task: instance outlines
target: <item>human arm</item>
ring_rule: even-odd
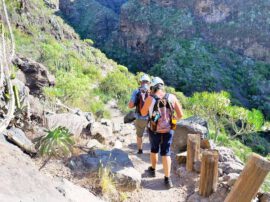
[[[174,108],[176,113],[176,117],[178,120],[182,118],[183,116],[183,110],[181,105],[177,98],[174,96]]]
[[[143,116],[147,116],[149,111],[150,105],[151,107],[152,99],[154,99],[150,96],[149,95],[146,99],[144,104],[141,110],[141,115]]]
[[[131,98],[128,104],[128,107],[131,109],[135,107],[136,100],[137,98],[137,93],[139,93],[135,90],[136,91],[133,91]]]

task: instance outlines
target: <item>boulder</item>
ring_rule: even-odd
[[[30,93],[34,95],[38,96],[42,94],[42,88],[47,86],[51,86],[55,85],[55,80],[54,76],[50,74],[47,68],[43,65],[28,58],[18,56],[13,60],[13,64],[15,65],[24,73],[25,77],[25,85],[30,89]]]
[[[224,176],[223,179],[225,181],[227,181],[227,183],[229,186],[233,186],[237,179],[238,179],[239,175],[238,173],[229,173],[229,174]]]
[[[233,173],[237,173],[239,174],[243,170],[244,166],[242,162],[239,158],[235,156],[234,152],[229,148],[223,147],[216,147],[215,150],[216,148],[219,152],[219,168],[221,168],[225,174]]]
[[[184,119],[182,120],[177,123],[177,127],[175,133],[173,142],[172,147],[172,151],[173,149],[174,153],[179,153],[179,151],[183,151],[186,150],[187,142],[187,135],[190,134],[200,134],[202,138],[203,139],[207,137],[209,132],[208,130],[207,123],[206,121],[198,117],[194,116],[186,119]]]
[[[186,162],[187,156],[187,152],[183,152],[181,153],[180,153],[176,155],[176,159],[179,164],[185,164]]]
[[[136,132],[134,124],[124,124],[122,127],[121,132],[120,130],[120,135],[126,136],[127,135],[135,135]]]
[[[240,174],[244,167],[243,165],[236,162],[228,161],[230,162],[220,163],[220,165],[219,165],[225,174],[233,173],[237,173]]]
[[[75,114],[69,113],[63,113],[59,114],[56,114],[46,115],[46,124],[48,128],[49,129],[51,130],[60,126],[63,127],[67,128],[71,134],[78,136],[82,133],[85,128],[87,128],[87,127],[89,123],[85,117],[86,116],[80,116]]]
[[[67,180],[62,178],[57,181],[57,185],[56,188],[63,196],[71,201],[78,202],[82,202],[86,201],[91,202],[100,202],[104,201],[102,200],[91,193],[86,189],[76,185],[71,182]]]
[[[260,195],[259,198],[259,202],[270,202],[270,193],[264,193]]]
[[[34,144],[27,138],[25,134],[22,130],[18,128],[12,127],[4,132],[4,134],[9,141],[10,141],[19,147],[24,151],[28,153],[35,154],[36,152]]]
[[[104,148],[104,145],[99,142],[98,140],[94,139],[90,139],[87,144],[87,148],[92,149],[100,149]]]
[[[0,191],[0,201],[10,202],[19,201],[26,201],[59,202],[91,202],[95,201],[100,202],[101,200],[89,192],[85,189],[75,185],[67,180],[52,179],[52,178],[39,172],[37,167],[30,158],[17,148],[9,143],[4,143],[0,142]]]
[[[121,123],[120,123],[116,121],[114,121],[113,124],[113,133],[119,133],[121,131],[122,127],[121,128]]]
[[[96,150],[91,154],[84,154],[71,158],[69,162],[69,166],[75,173],[85,171],[90,174],[94,175],[100,171],[100,169],[105,168],[109,169],[116,182],[116,185],[123,190],[128,191],[134,190],[139,187],[141,180],[141,174],[134,168],[132,163],[128,156],[128,154],[123,151],[119,149],[114,149],[110,151],[102,150]]]
[[[97,139],[100,143],[104,144],[107,143],[110,138],[113,134],[112,129],[112,125],[110,124],[98,122],[93,122],[95,123],[91,124],[91,128],[90,130],[92,138]]]
[[[114,144],[113,148],[120,149],[122,149],[123,145],[121,141],[117,140],[114,142]]]
[[[29,102],[30,108],[31,120],[35,120],[40,123],[42,123],[44,120],[44,105],[41,104],[40,99],[38,99],[38,98],[31,95],[29,95]]]

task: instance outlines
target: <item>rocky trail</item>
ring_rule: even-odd
[[[193,193],[194,188],[198,180],[198,175],[194,173],[189,174],[180,176],[178,171],[179,165],[178,166],[174,160],[173,162],[171,176],[175,187],[169,190],[164,186],[163,181],[164,176],[161,159],[160,157],[157,167],[156,178],[150,178],[145,171],[150,165],[150,147],[149,138],[146,132],[144,135],[143,142],[144,142],[143,147],[144,154],[137,154],[136,136],[135,131],[133,133],[126,136],[126,140],[124,144],[122,149],[129,154],[129,156],[133,164],[135,169],[142,175],[141,187],[136,191],[130,194],[128,201],[133,202],[153,201],[157,201],[161,200],[165,202],[177,202],[186,201],[187,196]],[[110,110],[112,117],[112,122],[114,123],[123,124],[123,120],[124,116],[120,112],[120,111],[112,107],[108,107]],[[192,180],[188,179],[192,178]]]

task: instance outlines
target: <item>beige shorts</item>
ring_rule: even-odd
[[[135,123],[136,133],[138,137],[143,137],[144,132],[146,127],[147,127],[148,122],[147,120],[137,119],[136,118]]]

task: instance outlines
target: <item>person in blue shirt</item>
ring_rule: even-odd
[[[137,138],[137,142],[138,154],[142,154],[143,153],[143,149],[142,147],[143,143],[142,138],[146,127],[148,123],[148,115],[142,116],[140,111],[143,106],[146,99],[149,95],[150,94],[149,90],[150,86],[150,77],[146,74],[140,78],[140,87],[137,89],[133,91],[128,107],[132,109],[132,108],[136,107],[135,112],[136,116],[135,125]]]

